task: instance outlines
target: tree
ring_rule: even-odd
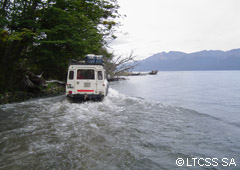
[[[120,76],[118,75],[122,75],[126,72],[127,72],[135,67],[138,64],[135,61],[136,56],[132,54],[135,52],[131,51],[132,52],[128,55],[124,56],[122,55],[116,56],[112,54],[106,55],[107,57],[104,58],[106,65],[105,63],[105,67],[111,79]]]
[[[116,0],[0,0],[0,57],[0,68],[1,76],[0,91],[19,88],[19,84],[28,71],[38,74],[44,71],[44,78],[52,78],[65,79],[66,71],[69,59],[71,58],[75,59],[83,56],[89,53],[97,53],[106,43],[108,38],[114,38],[113,31],[113,26],[118,24],[113,21],[119,15],[117,11],[119,7]]]

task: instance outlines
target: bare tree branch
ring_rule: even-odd
[[[131,53],[125,57],[122,55],[116,57],[113,56],[110,60],[109,62],[109,58],[106,66],[105,64],[105,67],[108,72],[109,75],[110,73],[110,77],[117,77],[123,73],[128,71],[132,69],[138,64],[135,60],[136,56],[132,54],[135,52],[133,51],[131,51]]]

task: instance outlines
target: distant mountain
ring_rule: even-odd
[[[196,70],[240,70],[240,49],[236,49],[228,51],[212,50],[207,51],[207,50],[202,51],[193,53],[185,53],[176,51],[172,51],[167,53],[164,52],[155,54],[143,60],[139,61],[139,65],[134,68],[134,71],[148,71],[152,70],[169,71],[173,71]]]

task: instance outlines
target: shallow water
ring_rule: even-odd
[[[116,83],[109,91],[109,95],[101,102],[71,103],[63,96],[38,99],[15,104],[0,105],[0,169],[99,169],[137,169],[141,170],[168,169],[178,169],[176,162],[176,158],[183,158],[185,162],[181,169],[193,168],[193,160],[190,158],[218,158],[217,162],[219,166],[213,166],[214,161],[210,167],[206,162],[202,161],[193,169],[229,169],[228,167],[223,166],[222,158],[228,158],[228,166],[231,158],[234,158],[235,165],[230,165],[230,169],[235,169],[239,169],[240,165],[240,128],[234,124],[227,122],[222,119],[212,115],[177,106],[160,101],[136,97],[120,93],[112,88],[117,88]],[[190,160],[188,166],[186,162],[188,158]]]

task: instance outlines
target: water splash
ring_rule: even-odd
[[[239,129],[206,115],[190,110],[158,102],[150,101],[121,94],[110,88],[108,96],[101,102],[70,103],[64,96],[60,96],[29,101],[16,104],[3,105],[0,109],[1,118],[0,125],[0,169],[163,169],[176,168],[175,160],[180,156],[184,158],[197,156],[206,157],[222,157],[224,156],[237,157],[240,150],[238,143],[240,143],[239,135]]]

